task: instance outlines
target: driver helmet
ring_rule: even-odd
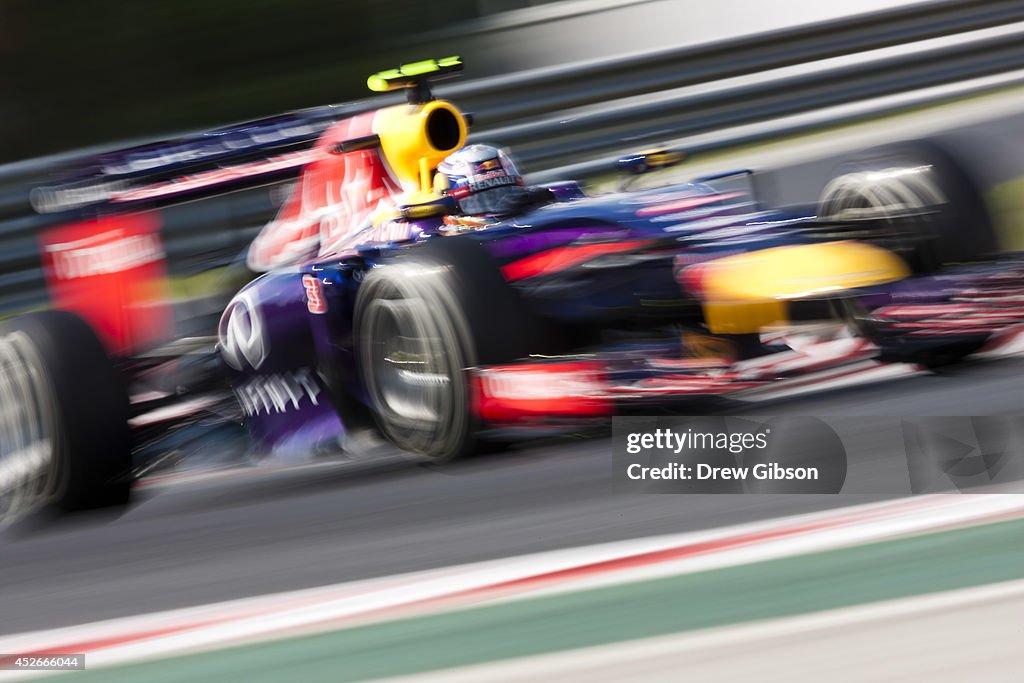
[[[509,212],[510,200],[522,193],[523,180],[511,158],[504,151],[489,145],[475,144],[464,147],[450,155],[438,165],[438,189],[455,200],[463,214],[473,216],[499,216]]]

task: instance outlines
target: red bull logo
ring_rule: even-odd
[[[394,197],[401,193],[403,187],[390,175],[378,149],[366,149],[335,155],[330,151],[340,142],[373,134],[375,112],[368,112],[337,123],[327,130],[310,153],[310,161],[305,167],[291,195],[274,220],[265,227],[251,245],[248,256],[250,269],[261,271],[301,262],[322,254],[343,249],[351,244],[361,227],[365,225],[375,211],[394,205]]]

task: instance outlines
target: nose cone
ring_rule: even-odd
[[[828,243],[779,247],[736,255],[709,262],[700,266],[700,289],[706,323],[713,333],[754,333],[767,325],[788,321],[786,301],[829,296],[847,290],[892,282],[908,277],[911,271],[904,261],[890,251],[868,244],[851,241],[838,241]]]
[[[707,301],[722,303],[732,302],[736,303],[813,297],[839,291],[892,282],[910,276],[910,270],[903,260],[890,251],[865,243],[850,241],[838,241],[828,243],[779,247],[736,255],[709,262],[703,278],[704,297]]]

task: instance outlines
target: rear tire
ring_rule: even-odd
[[[64,311],[47,311],[19,316],[5,324],[0,342],[0,479],[0,518],[12,518],[47,505],[66,511],[126,505],[131,491],[131,437],[128,424],[128,399],[125,384],[95,333],[83,319]]]
[[[467,371],[472,367],[509,362],[539,350],[542,343],[537,322],[528,312],[515,290],[506,283],[497,264],[482,244],[468,236],[433,239],[370,271],[360,288],[355,310],[355,329],[359,365],[370,406],[381,432],[398,447],[443,462],[474,452],[477,429]]]

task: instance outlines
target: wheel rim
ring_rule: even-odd
[[[40,391],[49,385],[42,370],[42,362],[32,342],[23,332],[15,331],[0,338],[0,525],[6,524],[40,506],[52,497],[58,485],[57,468],[54,461],[55,445],[52,427],[54,406],[48,392]]]

